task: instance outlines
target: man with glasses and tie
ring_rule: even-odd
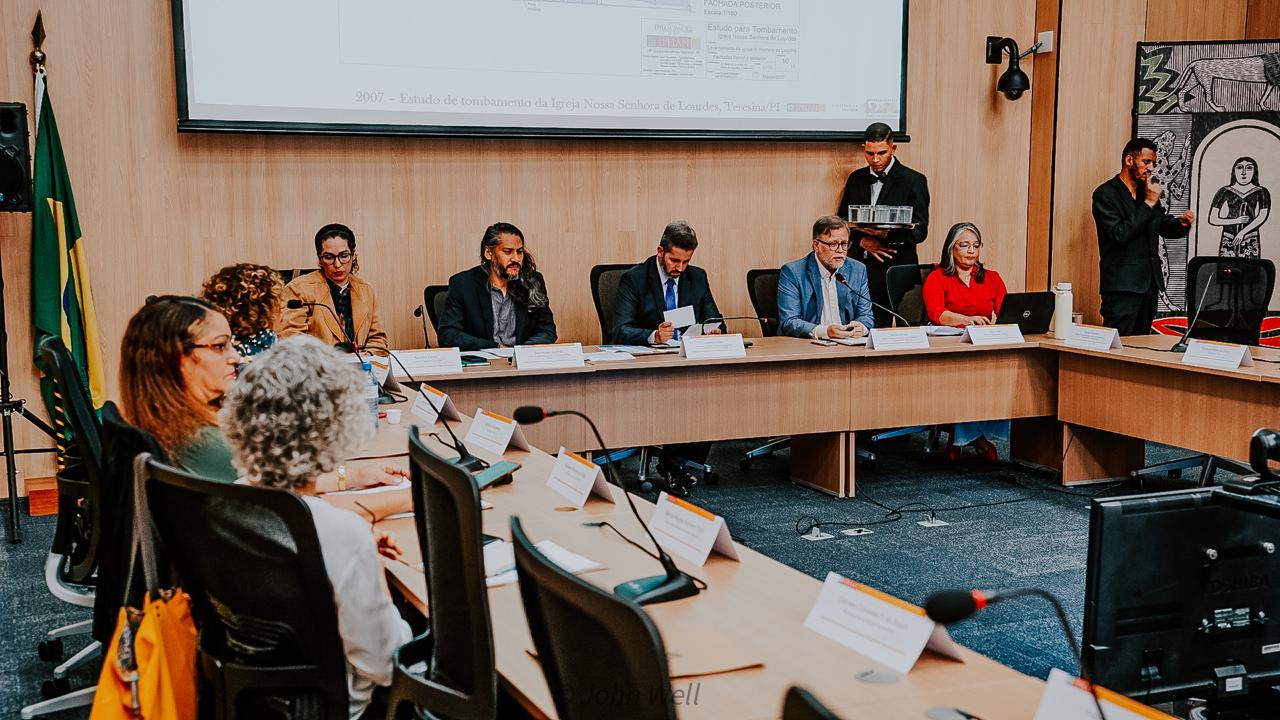
[[[812,253],[783,266],[779,277],[777,294],[779,332],[784,335],[820,340],[864,337],[875,324],[869,294],[866,268],[862,263],[848,257],[850,238],[848,224],[837,216],[823,216],[814,223],[812,234]]]
[[[705,271],[690,264],[698,243],[695,231],[685,221],[676,221],[666,225],[655,255],[627,270],[620,278],[615,300],[613,343],[629,345],[663,344],[680,338],[681,329],[664,319],[664,312],[688,306],[692,307],[695,322],[700,323],[722,317],[713,297]],[[664,446],[659,462],[659,473],[668,480],[668,488],[675,494],[686,494],[695,480],[682,460],[700,464],[705,462],[711,443],[691,443]],[[708,334],[720,333],[721,323],[705,326]]]
[[[386,334],[377,315],[376,298],[372,287],[355,274],[359,269],[355,234],[345,225],[335,223],[324,226],[315,235],[315,246],[320,270],[297,277],[286,286],[283,297],[285,303],[279,335],[309,334],[330,345],[350,352],[355,346],[361,350],[385,354],[388,349]],[[291,300],[300,301],[301,307],[288,308]]]
[[[863,148],[867,166],[854,171],[848,176],[836,214],[847,219],[849,205],[911,206],[913,228],[880,228],[856,226],[850,228],[855,257],[865,262],[872,301],[890,308],[885,275],[890,266],[918,264],[916,246],[926,240],[928,231],[929,193],[925,176],[905,166],[894,157],[896,146],[892,129],[886,124],[877,122],[868,126],[864,134]],[[885,328],[891,324],[891,315],[876,307],[874,313],[877,324]]]

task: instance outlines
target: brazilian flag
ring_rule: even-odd
[[[33,166],[34,176],[31,273],[32,305],[36,366],[42,371],[41,390],[50,417],[64,434],[66,429],[60,398],[56,397],[48,373],[38,352],[39,343],[47,337],[60,337],[74,359],[94,407],[99,408],[105,400],[105,377],[98,325],[91,292],[85,243],[77,217],[72,190],[51,102],[41,73],[36,80],[36,102],[38,121]]]

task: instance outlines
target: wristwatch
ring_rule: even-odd
[[[337,468],[337,487],[338,491],[345,491],[347,488],[347,478],[345,465],[341,464]]]

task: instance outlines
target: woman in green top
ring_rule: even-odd
[[[122,409],[128,421],[153,435],[173,463],[207,479],[231,482],[237,477],[216,416],[225,392],[235,378],[240,357],[233,343],[228,321],[214,306],[196,297],[170,296],[150,297],[145,305],[131,318],[122,341],[120,378]]]

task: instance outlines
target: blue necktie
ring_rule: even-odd
[[[664,298],[665,308],[667,311],[676,309],[676,293],[675,295],[676,282],[676,278],[669,278],[666,283]],[[672,339],[679,340],[680,331],[678,329],[674,331]]]

